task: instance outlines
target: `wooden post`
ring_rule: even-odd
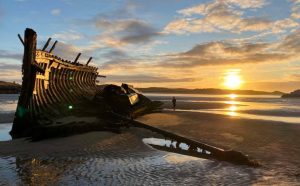
[[[49,44],[51,40],[51,38],[49,38],[45,44],[42,50],[45,51]]]
[[[90,57],[87,62],[86,65],[87,67],[88,65],[92,59],[92,57]]]
[[[24,42],[20,34],[18,34],[18,37],[21,42],[23,45],[24,47]]]
[[[82,53],[78,53],[78,54],[74,61],[74,64],[76,64],[81,54]]]
[[[32,96],[35,84],[36,72],[36,68],[31,65],[35,63],[36,49],[36,44],[37,36],[35,31],[29,28],[28,27],[25,31],[24,42],[24,51],[22,69],[22,75],[23,73],[22,82],[22,86],[16,111],[12,129],[10,133],[11,134],[13,138],[19,137],[29,132],[31,125],[30,120],[31,120],[29,112],[29,103]]]
[[[56,40],[49,51],[50,54],[54,49],[57,43],[57,42]]]

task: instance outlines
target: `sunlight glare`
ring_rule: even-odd
[[[238,96],[235,94],[231,94],[228,96],[232,99],[234,99]]]
[[[243,82],[240,75],[240,70],[238,69],[233,69],[229,70],[226,74],[225,72],[224,82],[224,86],[229,89],[235,89],[240,88],[240,87]]]
[[[233,105],[229,107],[229,111],[236,111],[237,109],[237,107]]]

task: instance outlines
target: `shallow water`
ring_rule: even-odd
[[[15,110],[16,110],[18,98],[20,96],[17,94],[0,94],[0,124],[3,123],[10,123],[13,121],[14,115]]]
[[[20,94],[0,94],[0,113],[6,113],[15,112],[16,108],[19,95]]]
[[[235,95],[237,94],[222,95],[180,94],[159,94],[151,93],[145,94],[153,100],[161,101],[165,103],[165,109],[168,110],[172,109],[171,106],[171,99],[174,95],[177,100],[176,111],[193,112],[199,112],[217,114],[225,115],[231,117],[253,119],[274,121],[292,123],[300,124],[300,99],[284,99],[279,96],[267,95]]]
[[[6,141],[11,140],[11,136],[9,134],[10,129],[11,131],[12,123],[2,123],[4,124],[0,124],[0,141]]]

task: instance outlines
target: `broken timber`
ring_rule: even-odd
[[[216,147],[203,143],[196,141],[180,135],[172,133],[168,131],[164,130],[136,121],[131,121],[133,126],[147,129],[159,134],[163,136],[167,139],[171,139],[171,142],[176,142],[175,146],[170,145],[170,147],[148,144],[157,149],[182,154],[198,157],[208,159],[212,159],[224,161],[240,165],[246,165],[254,167],[260,166],[260,164],[256,161],[251,160],[245,155],[238,151],[230,150],[226,150]],[[181,142],[185,144],[189,147],[187,151],[180,148]],[[199,153],[199,148],[201,150]]]

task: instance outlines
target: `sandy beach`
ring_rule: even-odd
[[[126,185],[138,185],[142,184],[151,185],[180,185],[184,184],[191,185],[199,183],[206,185],[216,184],[243,185],[255,184],[260,185],[278,184],[283,185],[298,185],[300,177],[300,162],[299,158],[300,152],[299,143],[295,143],[299,139],[298,135],[300,130],[299,125],[290,124],[238,119],[210,114],[206,114],[179,112],[172,112],[171,111],[146,115],[138,119],[148,124],[181,134],[197,140],[228,149],[232,148],[243,152],[260,161],[263,166],[259,168],[252,168],[245,166],[233,165],[229,163],[202,159],[156,150],[143,143],[142,138],[156,137],[160,136],[147,130],[135,128],[124,129],[120,135],[108,132],[94,132],[62,138],[52,139],[34,142],[23,139],[4,142],[0,142],[0,153],[2,165],[0,169],[1,183],[10,185],[17,183],[40,184],[59,184],[70,185],[71,183],[97,185],[101,184]]]
[[[194,185],[200,183],[208,185],[220,183],[229,184],[247,184],[254,183],[259,177],[259,170],[243,166],[238,166],[228,163],[208,160],[176,154],[156,150],[143,143],[142,139],[146,137],[159,137],[158,135],[143,129],[131,128],[119,134],[115,134],[107,132],[94,132],[63,138],[45,140],[37,142],[30,142],[23,139],[0,143],[0,161],[2,166],[0,168],[1,184],[8,185],[22,184],[39,185],[129,185]],[[232,180],[233,174],[239,180]]]
[[[299,136],[300,130],[300,125],[269,121],[256,120],[233,118],[229,116],[225,116],[213,114],[199,113],[166,111],[163,113],[158,113],[150,114],[138,119],[139,121],[189,137],[193,139],[227,149],[232,149],[240,151],[258,160],[263,165],[262,168],[266,174],[264,177],[269,179],[265,184],[288,184],[295,184],[300,182],[300,140]]]
[[[0,141],[0,185],[110,185],[249,185],[299,185],[300,179],[300,140],[299,136],[300,130],[300,124],[263,120],[242,118],[219,114],[192,112],[197,109],[216,108],[227,108],[228,104],[222,103],[206,102],[194,103],[179,101],[176,111],[171,110],[170,102],[165,102],[162,112],[145,115],[136,119],[141,122],[182,135],[195,140],[226,149],[234,149],[248,155],[262,164],[260,168],[253,168],[246,166],[234,165],[230,163],[213,160],[209,160],[156,150],[142,141],[146,138],[162,138],[162,136],[145,129],[132,127],[122,129],[120,134],[109,132],[93,132],[61,138],[49,139],[33,142],[27,139],[20,139],[9,141]],[[8,122],[1,127],[7,130]]]

